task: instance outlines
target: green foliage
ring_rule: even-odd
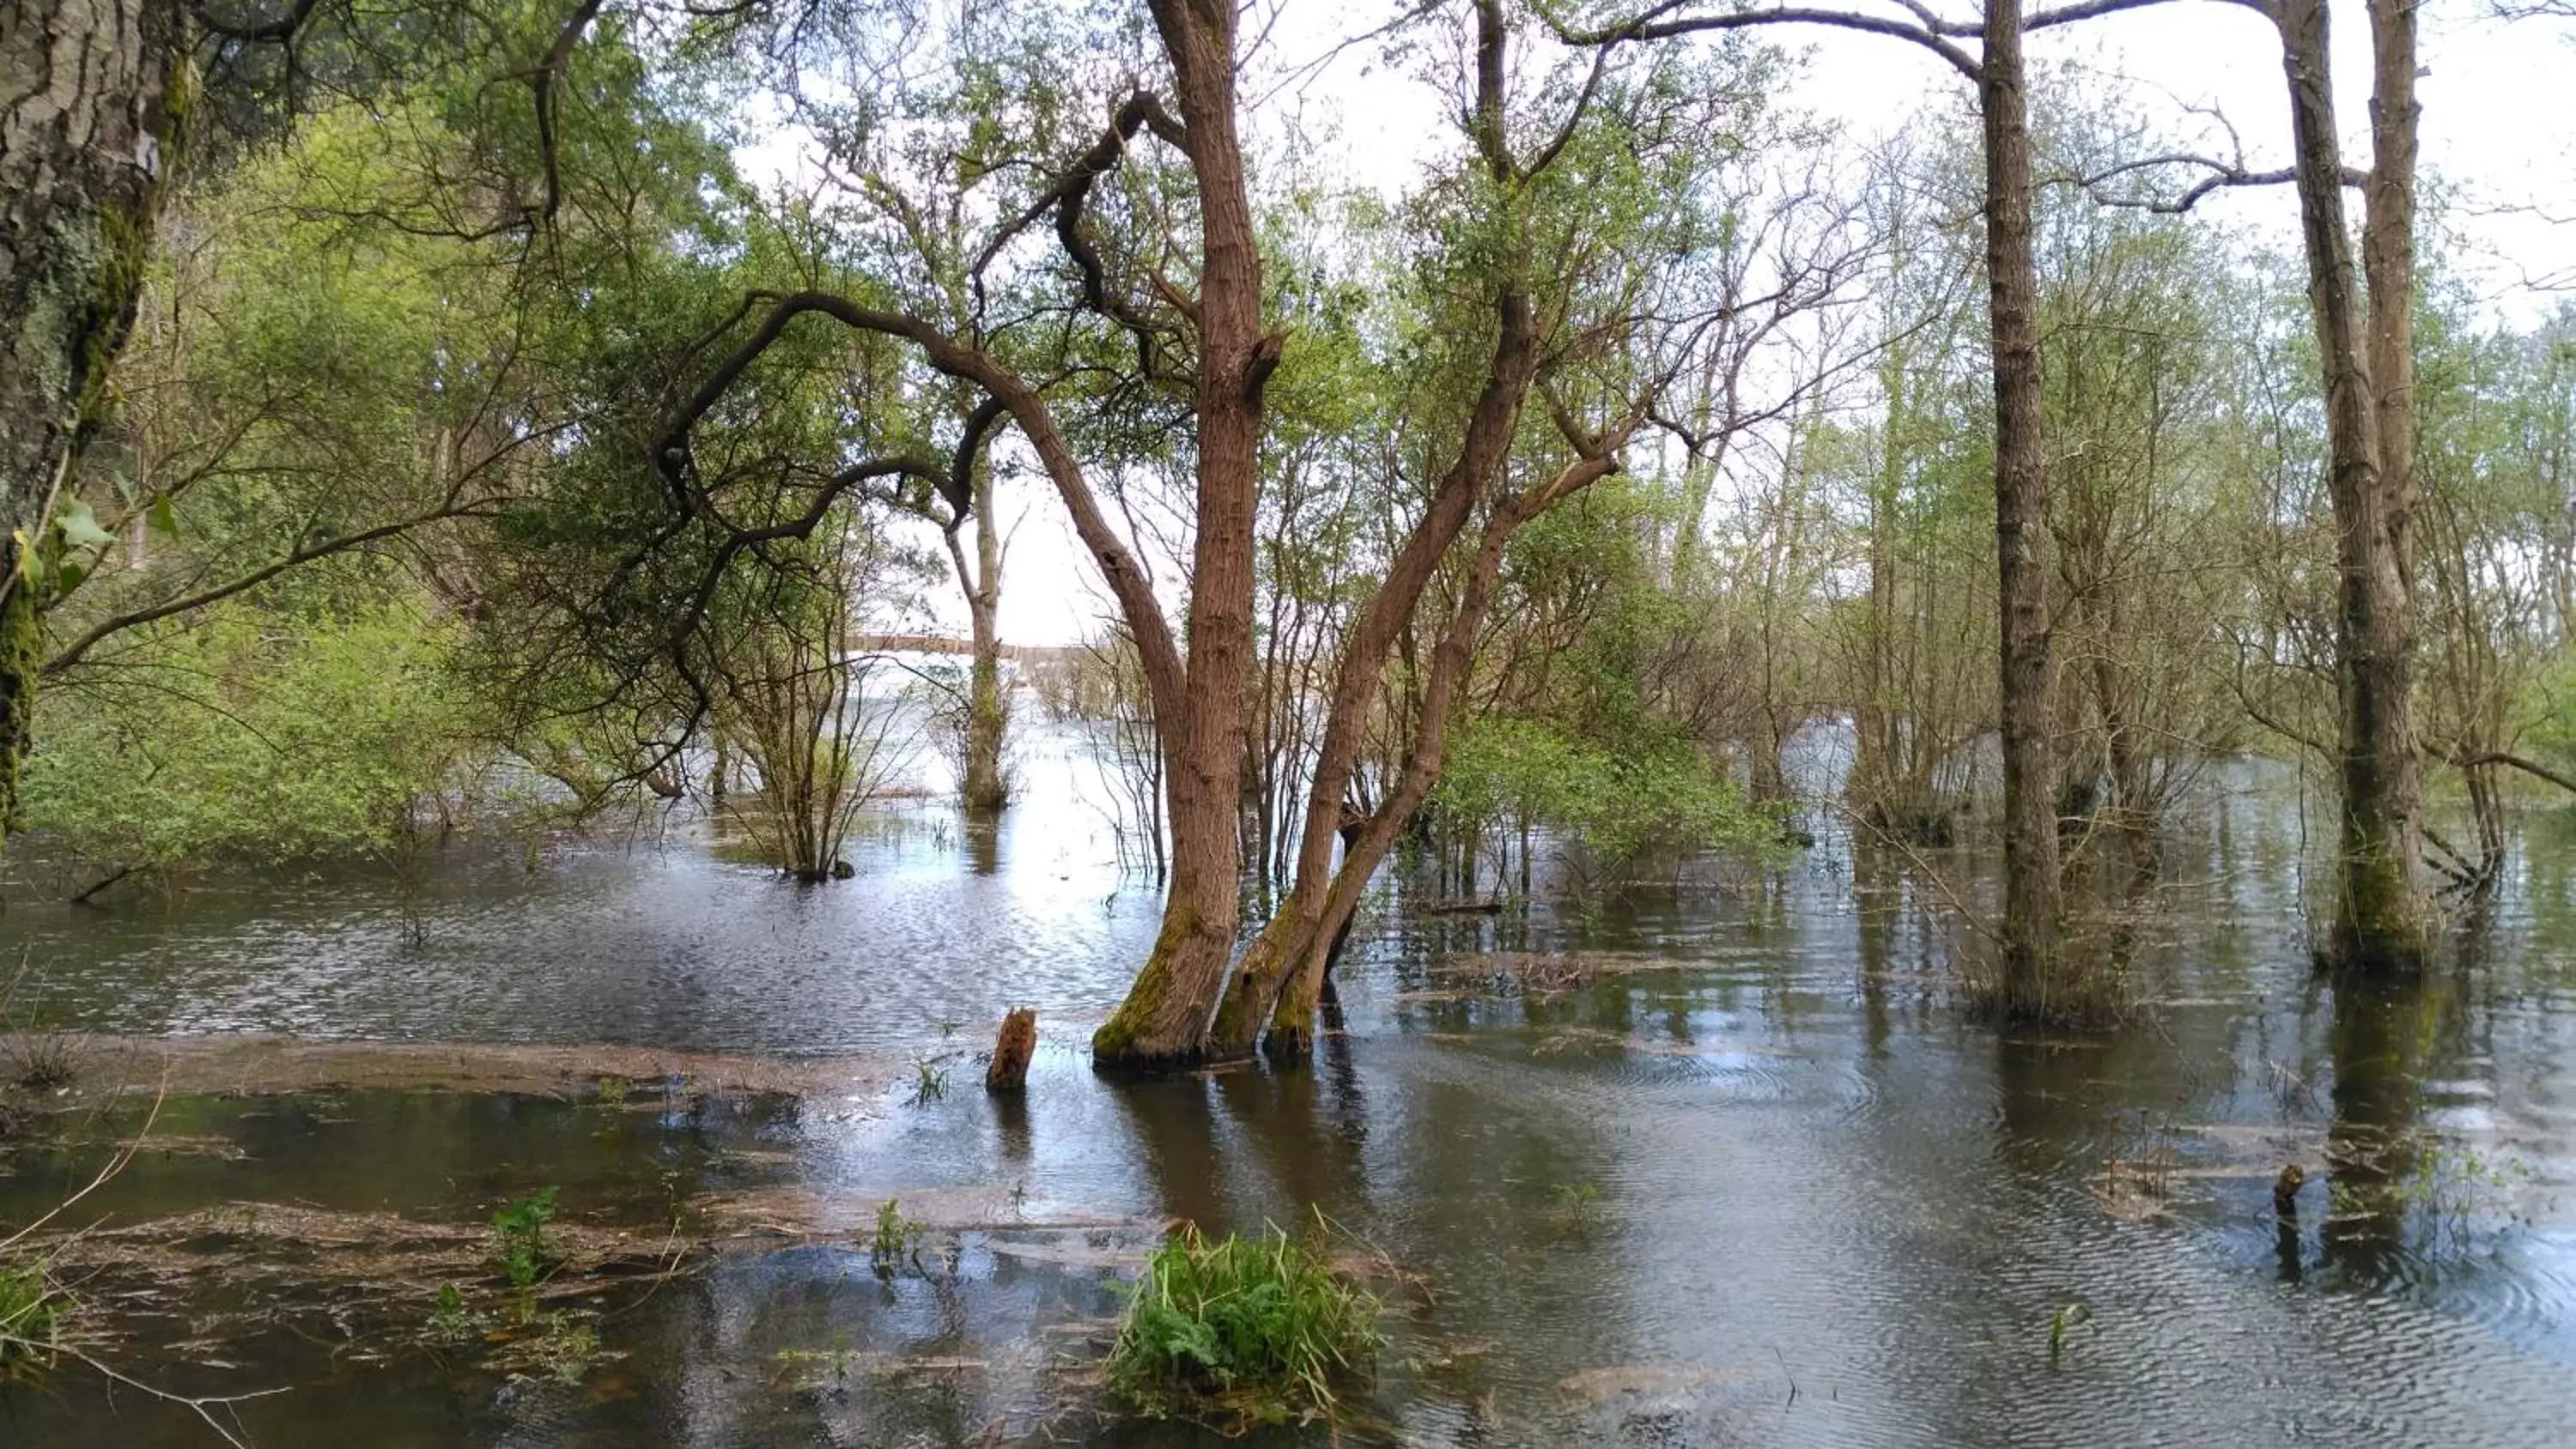
[[[1596,1183],[1584,1182],[1558,1184],[1553,1193],[1554,1201],[1548,1217],[1561,1233],[1577,1236],[1589,1233],[1600,1221],[1600,1191]]]
[[[80,856],[107,866],[168,871],[227,861],[267,861],[327,855],[390,855],[405,844],[472,754],[470,713],[445,668],[454,630],[398,604],[295,620],[232,608],[125,652],[116,671],[43,697],[41,743],[25,771],[26,825],[51,833]]]
[[[1677,739],[1623,743],[1589,740],[1552,721],[1505,716],[1463,721],[1433,802],[1449,821],[1485,824],[1513,821],[1559,831],[1600,861],[1618,868],[1657,856],[1709,849],[1756,846],[1773,834],[1768,822],[1745,803],[1740,792],[1697,747]]]
[[[495,1361],[514,1378],[541,1378],[567,1386],[580,1384],[602,1356],[594,1315],[585,1311],[557,1309],[534,1314],[524,1327],[498,1354]]]
[[[550,1185],[536,1193],[515,1199],[496,1211],[491,1220],[495,1236],[495,1255],[511,1287],[522,1290],[532,1289],[555,1263],[555,1256],[545,1238],[545,1230],[555,1214],[558,1188]]]
[[[28,1261],[0,1261],[0,1380],[33,1375],[50,1364],[61,1345],[65,1322],[72,1306],[69,1299],[52,1280],[42,1262]]]
[[[484,1332],[486,1317],[468,1306],[459,1287],[453,1283],[441,1285],[425,1328],[431,1343],[452,1347],[470,1344]]]
[[[921,1266],[920,1245],[927,1232],[923,1224],[902,1216],[897,1199],[890,1198],[880,1205],[870,1239],[870,1258],[872,1273],[882,1281],[889,1281],[907,1266],[917,1271]]]
[[[1273,1226],[1259,1237],[1210,1240],[1187,1226],[1148,1260],[1110,1354],[1112,1381],[1131,1407],[1150,1417],[1186,1417],[1222,1425],[1277,1423],[1329,1414],[1338,1404],[1335,1383],[1364,1368],[1380,1342],[1377,1299],[1335,1273],[1317,1245],[1298,1241]]]
[[[2089,1306],[2081,1303],[2070,1303],[2059,1307],[2052,1315],[2048,1338],[2048,1355],[2051,1368],[2059,1366],[2072,1332],[2093,1323],[2093,1315]]]
[[[916,1057],[914,1064],[916,1074],[907,1100],[909,1105],[920,1107],[943,1099],[947,1092],[949,1073],[947,1066],[938,1057]]]

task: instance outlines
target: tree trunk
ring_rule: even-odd
[[[1174,72],[1176,97],[1198,194],[1201,238],[1197,396],[1197,494],[1185,671],[1177,714],[1160,722],[1172,843],[1172,870],[1162,931],[1130,994],[1093,1037],[1095,1066],[1153,1068],[1198,1060],[1224,984],[1236,931],[1239,846],[1235,820],[1243,758],[1243,716],[1252,656],[1257,465],[1264,385],[1282,342],[1261,329],[1261,272],[1236,128],[1233,6],[1220,0],[1155,0],[1153,15]]]
[[[1353,916],[1364,887],[1439,777],[1452,715],[1466,682],[1509,540],[1521,525],[1615,470],[1615,443],[1604,442],[1594,453],[1502,503],[1482,529],[1459,604],[1434,652],[1429,682],[1422,695],[1416,738],[1388,795],[1356,831],[1346,832],[1343,860],[1312,908],[1292,919],[1284,912],[1256,944],[1272,951],[1287,973],[1270,1014],[1263,1048],[1275,1060],[1299,1060],[1311,1053],[1313,1020],[1322,996],[1332,946]]]
[[[1995,480],[2001,644],[1999,709],[2003,774],[2005,899],[2001,1005],[2011,1017],[2041,1016],[2049,1012],[2060,908],[2049,703],[2052,667],[2047,589],[2050,571],[2047,485],[2044,470],[2031,208],[2032,182],[2019,0],[1987,0],[1980,84],[1986,170],[1985,214],[1996,419]]]
[[[1247,1055],[1289,977],[1323,958],[1317,942],[1329,942],[1339,922],[1326,923],[1327,898],[1357,852],[1346,844],[1342,872],[1332,869],[1335,840],[1342,837],[1343,806],[1357,767],[1365,729],[1390,656],[1441,563],[1469,523],[1476,504],[1502,474],[1538,362],[1537,326],[1528,296],[1516,281],[1505,281],[1494,298],[1497,330],[1492,359],[1456,454],[1343,643],[1333,693],[1308,793],[1291,893],[1247,951],[1213,1025],[1210,1047],[1217,1055]],[[1479,5],[1479,84],[1475,131],[1488,168],[1498,183],[1508,184],[1514,172],[1502,127],[1505,30],[1498,6]]]
[[[963,798],[968,811],[988,813],[1001,810],[1008,804],[1009,786],[1004,774],[1003,757],[1009,720],[1000,677],[1001,649],[997,621],[1002,565],[999,523],[994,516],[994,493],[989,465],[976,469],[975,519],[977,542],[974,578],[967,581],[972,653]]]
[[[2296,176],[2313,317],[2325,372],[2328,434],[2328,488],[2337,534],[2338,776],[2342,794],[2335,903],[2323,954],[2346,970],[2404,972],[2420,966],[2428,945],[2426,911],[2416,865],[2421,852],[2421,780],[2412,727],[2412,613],[2407,534],[2413,502],[2412,289],[2411,239],[2415,143],[2413,9],[2401,0],[2374,0],[2370,9],[2377,65],[2374,125],[2375,162],[2369,188],[2364,252],[2369,284],[2368,333],[2355,289],[2331,86],[2327,14],[2323,0],[2283,0],[2277,11],[2291,106]]]
[[[0,831],[14,822],[19,767],[24,757],[41,653],[34,568],[56,494],[80,446],[105,411],[107,375],[131,327],[159,214],[164,164],[182,82],[180,8],[151,0],[10,0],[0,22]]]

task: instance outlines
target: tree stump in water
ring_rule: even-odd
[[[2297,1214],[2297,1194],[2304,1184],[2304,1171],[2298,1164],[2294,1163],[2284,1167],[2275,1184],[2272,1194],[2276,1215],[2282,1218],[2295,1218]]]
[[[986,1085],[988,1092],[1018,1092],[1023,1089],[1036,1042],[1035,1010],[1024,1006],[1010,1012],[1003,1023],[987,1070]]]

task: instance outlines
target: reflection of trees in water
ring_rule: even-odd
[[[2454,965],[2434,977],[2383,983],[2337,982],[2329,1041],[2333,1067],[2332,1114],[2326,1152],[2331,1178],[2322,1239],[2323,1262],[2359,1285],[2381,1285],[2428,1261],[2459,1256],[2457,1233],[2475,1229],[2501,1174],[2470,1144],[2450,1140],[2428,1121],[2427,1084],[2492,1070],[2499,987],[2484,956],[2483,936],[2472,928]]]
[[[2332,1118],[2325,1152],[2331,1175],[2322,1239],[2325,1263],[2365,1283],[2383,1282],[2391,1276],[2405,1253],[2403,1204],[2397,1188],[2414,1170],[2416,1105],[2424,1046],[2425,992],[2421,982],[2369,983],[2350,981],[2338,985],[2329,1037],[2333,1069]]]

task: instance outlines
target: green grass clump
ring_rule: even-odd
[[[41,1263],[0,1264],[0,1380],[33,1373],[50,1365],[60,1344],[64,1319],[69,1307],[68,1300],[56,1289]]]
[[[1151,1417],[1185,1417],[1218,1424],[1276,1423],[1328,1415],[1336,1405],[1334,1380],[1362,1370],[1382,1340],[1376,1325],[1381,1306],[1371,1294],[1336,1274],[1318,1251],[1272,1226],[1262,1237],[1209,1239],[1187,1226],[1149,1259],[1109,1357],[1112,1383],[1133,1408]]]

